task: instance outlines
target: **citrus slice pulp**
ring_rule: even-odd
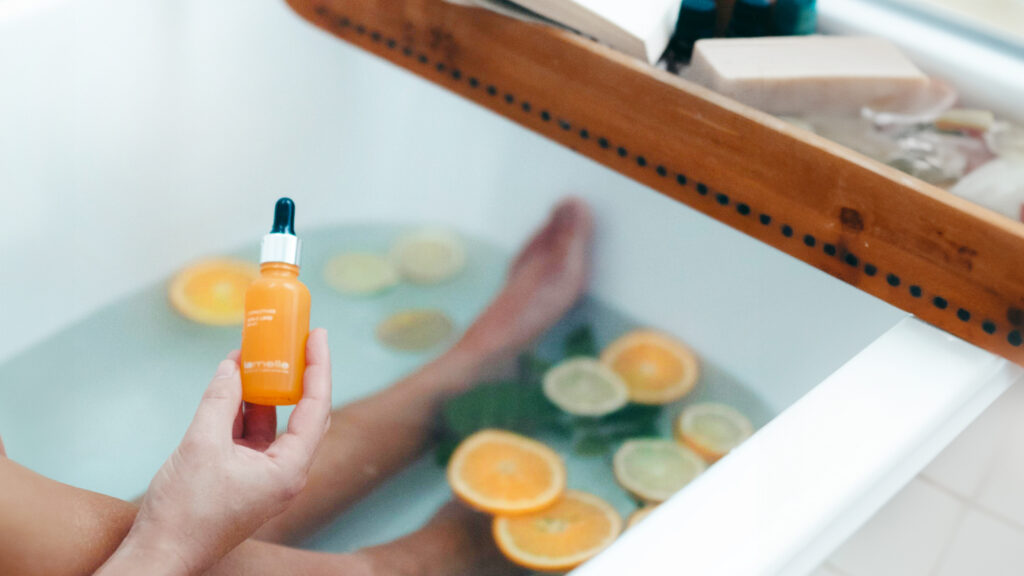
[[[631,400],[636,403],[656,405],[667,404],[683,397],[693,390],[699,374],[697,358],[688,347],[671,337],[651,330],[636,330],[621,337],[608,346],[601,355],[601,361],[622,377],[628,387]]]
[[[413,283],[426,284],[439,284],[457,275],[465,266],[466,252],[461,238],[453,232],[440,229],[425,229],[400,237],[394,244],[391,251],[391,256],[401,276]]]
[[[172,280],[168,289],[168,296],[173,307],[186,318],[202,324],[225,326],[241,324],[244,316],[244,299],[245,293],[251,282],[259,276],[259,270],[255,265],[246,261],[227,259],[214,259],[195,263],[180,271]]]
[[[450,486],[457,497],[475,509],[492,514],[514,515],[534,512],[551,506],[566,490],[566,469],[559,455],[541,442],[507,431],[488,429],[476,433],[467,438],[456,448],[448,464],[447,475]]]
[[[687,448],[671,440],[653,438],[630,440],[624,443],[615,454],[613,460],[613,470],[616,479],[621,486],[637,499],[650,503],[659,503],[666,500],[700,474],[706,469],[706,464],[699,456]]]
[[[709,402],[693,404],[685,408],[676,421],[675,430],[677,439],[697,453],[709,463],[715,462],[752,435],[753,427],[750,421],[736,409],[724,404]]]
[[[376,254],[351,252],[338,254],[329,260],[324,269],[324,277],[328,284],[333,288],[344,294],[357,295],[368,295],[378,293],[394,286],[399,282],[399,274],[392,262],[387,258]]]
[[[627,530],[635,526],[643,520],[652,512],[657,508],[657,505],[645,505],[632,512],[627,519],[626,526]]]
[[[619,375],[595,359],[584,357],[576,357],[563,361],[546,372],[543,378],[543,390],[546,397],[558,407],[569,414],[594,417],[606,415],[625,406],[629,400],[628,388]]]
[[[587,493],[569,490],[552,507],[524,516],[497,516],[493,522],[493,532],[496,544],[505,556],[514,563],[532,570],[547,571],[569,571],[596,555],[613,542],[622,530],[622,520],[614,508],[602,499]]]
[[[454,325],[450,318],[441,311],[428,309],[400,311],[390,316],[377,325],[376,334],[379,341],[388,347],[399,351],[414,352],[428,350],[447,340],[454,330]]]

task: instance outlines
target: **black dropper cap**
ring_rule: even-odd
[[[274,221],[271,231],[272,234],[286,234],[295,235],[294,226],[295,206],[293,201],[290,198],[284,197],[278,200],[275,207]]]

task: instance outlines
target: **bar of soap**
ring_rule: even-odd
[[[696,42],[688,78],[736,100],[769,113],[781,115],[836,114],[857,114],[862,106],[877,99],[891,97],[905,91],[926,89],[929,79],[895,46],[884,39],[867,37],[802,36],[792,37],[707,39]]]

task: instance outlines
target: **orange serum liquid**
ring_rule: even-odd
[[[261,405],[290,405],[298,403],[302,396],[306,344],[309,328],[310,295],[305,285],[298,279],[301,243],[294,233],[294,204],[289,198],[282,198],[276,203],[274,224],[271,233],[265,236],[261,248],[260,277],[251,284],[245,295],[245,308],[240,361],[244,401]]]

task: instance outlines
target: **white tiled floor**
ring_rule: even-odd
[[[845,576],[839,572],[828,564],[819,567],[815,572],[808,576]]]
[[[939,567],[935,572],[936,576],[982,575],[987,576],[1018,576],[1024,572],[1024,528],[1006,522],[979,511],[969,510],[963,521],[959,524],[957,532]]]
[[[928,576],[936,562],[935,551],[947,545],[964,510],[964,505],[946,492],[916,478],[866,525],[859,533],[840,548],[831,558],[833,566],[850,575],[895,576]]]
[[[834,553],[832,557],[810,576],[995,576],[1024,574],[1024,383],[1010,389],[875,516]]]

